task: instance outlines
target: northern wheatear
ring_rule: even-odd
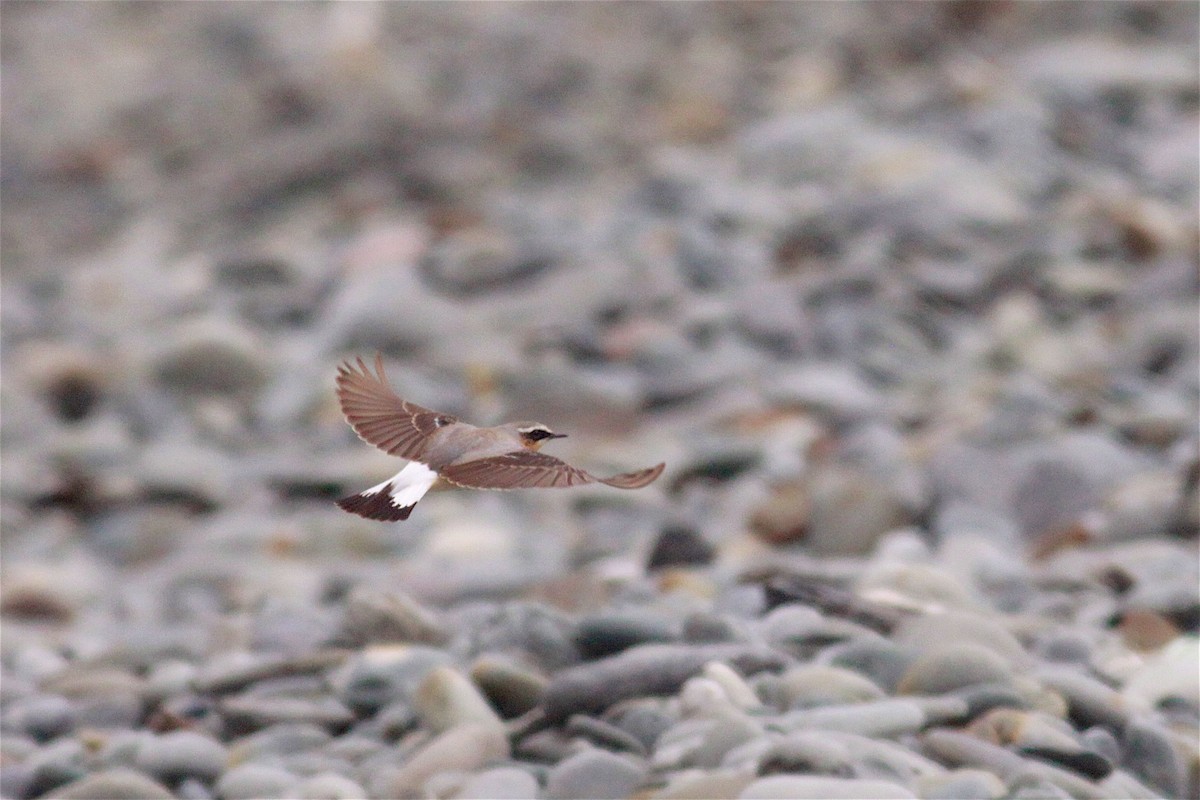
[[[637,489],[652,483],[663,471],[665,464],[604,479],[537,451],[546,440],[565,437],[536,422],[513,422],[491,427],[476,427],[447,414],[438,413],[399,398],[385,381],[382,354],[377,354],[374,375],[360,357],[356,367],[346,362],[339,367],[335,390],[345,418],[362,440],[388,453],[411,461],[399,473],[378,485],[337,501],[342,509],[372,520],[393,521],[408,519],[414,507],[439,478],[466,488],[507,490],[521,488],[568,487],[597,482],[623,489]]]

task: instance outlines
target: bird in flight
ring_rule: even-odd
[[[603,479],[538,451],[547,440],[566,437],[537,422],[512,422],[492,427],[476,427],[448,414],[435,412],[400,398],[385,381],[382,354],[376,354],[374,374],[359,356],[356,364],[342,363],[336,378],[336,393],[343,415],[361,439],[391,455],[410,460],[393,478],[336,502],[343,510],[370,519],[384,521],[407,520],[416,504],[439,479],[467,488],[496,490],[569,487],[598,482],[621,489],[638,489],[658,479],[666,464]]]

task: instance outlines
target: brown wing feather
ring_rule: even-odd
[[[338,400],[345,418],[361,439],[390,454],[417,461],[426,445],[428,437],[442,427],[457,422],[457,418],[447,414],[438,413],[402,399],[387,384],[384,372],[382,354],[376,354],[375,375],[371,372],[361,357],[357,359],[357,367],[346,362],[340,366],[336,380]]]
[[[599,478],[549,455],[533,451],[517,451],[503,455],[480,459],[443,468],[439,474],[448,481],[469,488],[492,489],[545,488],[563,488],[597,482],[620,488],[639,488],[652,482],[664,470],[662,464],[650,469],[604,478]]]

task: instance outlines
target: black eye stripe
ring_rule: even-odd
[[[536,441],[551,438],[555,435],[545,429],[535,429],[525,433],[526,438]]]

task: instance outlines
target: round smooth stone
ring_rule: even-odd
[[[575,643],[583,657],[590,660],[615,654],[636,645],[652,642],[669,642],[679,638],[678,626],[665,616],[640,610],[633,610],[594,615],[580,620],[575,637]]]
[[[739,800],[914,800],[917,796],[904,787],[894,783],[878,780],[834,778],[822,776],[777,775],[758,779],[747,786],[738,796]]]
[[[970,642],[949,644],[929,651],[910,666],[896,688],[902,694],[941,694],[977,684],[1007,683],[1012,680],[1012,671],[1007,661],[990,649]]]
[[[413,698],[416,710],[426,725],[437,734],[466,723],[500,724],[499,717],[484,697],[471,681],[453,668],[440,666],[430,671],[418,688]]]
[[[283,797],[290,796],[291,789],[297,784],[297,778],[293,773],[279,767],[250,763],[234,767],[223,774],[215,785],[216,794],[223,800],[254,800],[258,798]]]
[[[548,679],[542,675],[509,659],[498,656],[483,655],[471,666],[470,677],[502,716],[510,719],[521,715],[531,710],[539,704],[545,692]]]
[[[918,786],[920,796],[926,800],[997,800],[1005,795],[1007,788],[1004,782],[996,775],[985,770],[971,769],[959,769],[937,776],[927,776],[921,779]]]
[[[601,750],[586,750],[563,761],[552,769],[548,777],[545,796],[549,800],[570,800],[581,797],[611,800],[630,797],[646,777],[648,768],[639,760],[620,756]]]
[[[779,684],[789,708],[803,708],[880,700],[886,696],[884,690],[862,674],[846,668],[815,665],[799,665],[788,670],[779,677]]]
[[[4,726],[6,730],[20,731],[39,741],[47,741],[70,732],[75,728],[77,713],[70,701],[58,695],[35,694],[15,700],[9,704],[4,715]]]
[[[981,614],[959,611],[948,611],[940,614],[919,615],[907,618],[898,625],[891,635],[893,641],[916,652],[924,653],[950,642],[959,643],[970,642],[990,650],[1018,669],[1030,661],[1029,654],[1013,634],[997,621]]]
[[[95,800],[100,797],[109,800],[171,800],[174,796],[166,787],[148,777],[128,768],[117,768],[107,771],[94,773],[73,782],[60,786],[52,793],[54,797],[63,800]]]
[[[470,778],[462,785],[454,796],[456,800],[524,800],[537,797],[539,788],[537,779],[529,772],[517,767],[497,767],[480,773]]]
[[[292,796],[300,800],[358,800],[367,796],[366,790],[355,781],[335,772],[323,772],[306,779],[297,784],[292,791]]]
[[[182,730],[144,739],[138,749],[136,764],[139,769],[169,784],[190,777],[206,781],[215,780],[225,768],[228,758],[227,748],[218,741],[197,732]]]
[[[502,725],[495,723],[467,723],[447,731],[427,742],[414,752],[398,768],[393,765],[372,777],[371,794],[389,797],[404,797],[421,792],[425,782],[437,774],[445,772],[471,772],[510,756],[510,743]]]

